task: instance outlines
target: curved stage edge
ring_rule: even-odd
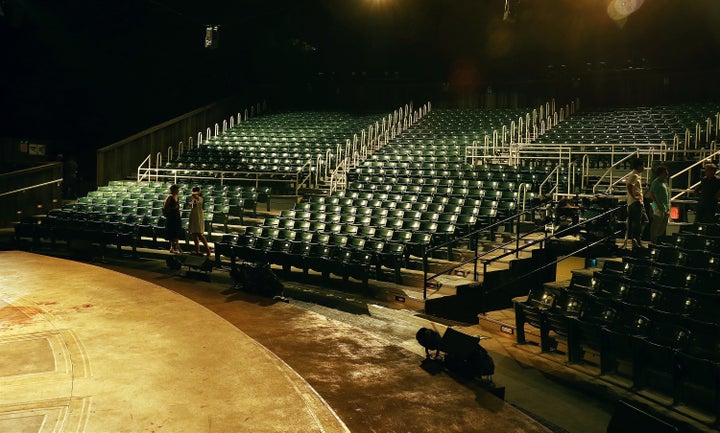
[[[92,265],[22,252],[0,252],[0,360],[0,431],[29,432],[62,431],[129,431],[344,432],[350,431],[322,398],[288,365],[227,321],[199,304],[158,285]]]

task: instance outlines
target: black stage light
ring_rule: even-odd
[[[440,350],[445,353],[445,366],[449,370],[469,378],[478,377],[492,381],[492,376],[494,373],[494,362],[485,349],[479,345],[480,338],[457,331],[452,328],[448,328],[441,340]]]
[[[274,273],[267,262],[245,262],[232,268],[230,273],[233,283],[232,289],[237,290],[242,290],[247,292],[269,297],[278,297],[282,298],[284,287],[283,283]]]
[[[423,327],[417,331],[416,335],[416,339],[420,345],[424,347],[426,354],[426,358],[430,358],[430,351],[435,349],[436,353],[435,356],[437,359],[439,352],[441,338],[440,334],[436,331],[428,328]]]
[[[479,378],[483,381],[494,386],[492,377],[495,370],[494,361],[486,350],[479,344],[480,337],[469,335],[451,328],[447,329],[442,337],[437,331],[427,328],[420,328],[416,334],[416,339],[420,345],[424,347],[426,352],[426,357],[422,367],[434,374],[438,373],[437,363],[442,362],[440,370],[444,369],[448,371],[470,379]],[[431,349],[437,352],[431,360],[430,353]],[[442,351],[443,357],[438,356]]]

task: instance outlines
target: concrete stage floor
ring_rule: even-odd
[[[0,432],[86,431],[91,432],[453,432],[490,431],[497,433],[548,432],[547,428],[483,389],[463,384],[447,375],[430,375],[420,367],[422,357],[371,333],[302,308],[229,290],[214,284],[151,271],[133,270],[134,277],[93,265],[22,252],[0,252],[0,406]]]

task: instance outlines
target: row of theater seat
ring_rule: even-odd
[[[361,234],[350,231],[326,232],[310,228],[292,229],[283,229],[267,227],[249,227],[243,235],[225,235],[221,241],[215,244],[216,261],[220,262],[222,256],[230,258],[233,267],[238,260],[271,263],[282,266],[285,272],[291,272],[293,267],[301,269],[306,276],[310,270],[320,272],[325,278],[332,274],[340,275],[346,280],[350,277],[356,278],[367,284],[369,278],[384,279],[384,268],[393,271],[395,282],[401,283],[401,269],[406,267],[411,255],[417,255],[421,257],[431,241],[432,235],[424,232],[396,231],[388,230],[381,233]]]
[[[411,179],[411,182],[420,182],[420,178],[426,183],[431,183],[437,180],[451,180],[463,182],[509,182],[538,184],[547,178],[549,174],[537,173],[522,173],[483,171],[482,167],[472,167],[458,164],[455,168],[444,164],[437,164],[427,163],[421,168],[391,167],[378,164],[361,166],[353,170],[348,176],[349,180],[359,180],[371,177],[384,177],[390,182],[394,179]],[[563,169],[560,175],[562,181],[567,182],[567,175]],[[554,183],[555,179],[551,176],[547,181]]]
[[[116,213],[115,207],[122,208],[120,213],[146,215],[144,214],[160,215],[163,203],[168,194],[169,184],[155,182],[151,183],[114,181],[110,185],[101,187],[76,201],[75,209],[84,211],[91,210]],[[266,202],[269,210],[270,202],[270,189],[238,185],[230,186],[211,183],[207,184],[199,183],[191,185],[180,183],[179,186],[181,193],[180,201],[183,206],[183,216],[186,217],[189,212],[189,203],[193,200],[190,191],[192,187],[199,186],[204,193],[204,210],[211,213],[219,213],[238,218],[242,222],[245,211],[250,211],[256,216],[258,202]]]
[[[423,122],[412,128],[408,134],[403,134],[402,139],[410,139],[427,140],[427,143],[438,145],[468,145],[476,141],[482,141],[486,135],[492,136],[494,130],[502,130],[503,126],[510,126],[511,122],[517,122],[520,117],[524,119],[529,109],[497,109],[491,110],[469,109],[434,109],[429,113],[433,116],[426,116]]]
[[[540,164],[523,166],[492,163],[478,163],[472,164],[464,157],[464,147],[461,154],[452,157],[442,156],[443,151],[420,149],[411,150],[399,143],[392,142],[389,146],[383,149],[384,153],[375,153],[369,156],[367,160],[363,162],[363,166],[418,169],[457,170],[467,170],[482,173],[535,174],[539,175],[548,174],[553,170],[555,166]]]
[[[169,184],[157,182],[112,181],[109,185],[103,186],[62,209],[50,211],[44,220],[26,219],[15,229],[19,237],[44,238],[69,242],[82,240],[101,245],[131,246],[134,252],[138,246],[153,248],[165,247],[165,220],[162,207],[168,192]],[[218,231],[227,233],[229,223],[234,221],[243,225],[246,210],[256,216],[258,200],[266,201],[269,209],[269,190],[243,185],[198,184],[179,184],[182,193],[188,194],[193,186],[200,186],[204,193],[205,231],[211,233]],[[181,195],[181,218],[187,241],[191,195]]]
[[[324,222],[331,223],[344,222],[373,227],[412,230],[425,229],[433,233],[442,234],[443,241],[449,241],[469,234],[482,227],[494,223],[498,217],[506,217],[516,212],[516,203],[512,201],[504,201],[462,198],[439,195],[388,195],[381,193],[370,193],[356,192],[347,190],[344,197],[310,197],[308,201],[297,204],[294,210],[296,215],[309,214],[311,219],[320,219]],[[469,240],[469,247],[474,248],[474,240]]]
[[[536,143],[619,143],[623,144],[646,143],[654,144],[662,141],[671,144],[676,134],[684,140],[686,128],[691,131],[691,139],[694,140],[696,123],[701,123],[701,142],[704,142],[705,129],[705,120],[709,117],[714,119],[715,115],[720,111],[720,105],[714,104],[696,104],[689,105],[646,107],[629,108],[577,113],[558,125],[536,140]]]
[[[355,181],[348,184],[348,191],[363,194],[408,194],[420,196],[436,196],[453,197],[465,199],[471,199],[507,201],[518,201],[520,187],[514,182],[485,182],[481,181],[460,183],[456,186],[448,185],[441,182],[437,185],[429,184],[393,184],[384,179],[380,181],[372,178],[364,182]],[[538,195],[533,190],[532,184],[525,184],[525,194],[530,196],[530,200]]]

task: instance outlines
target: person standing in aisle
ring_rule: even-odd
[[[165,236],[169,243],[169,251],[171,254],[178,253],[182,253],[179,243],[179,239],[182,234],[182,228],[179,201],[178,195],[179,193],[179,189],[178,185],[171,185],[168,196],[165,200],[163,206],[163,214],[165,218],[165,227],[166,231]]]
[[[203,210],[204,198],[199,187],[192,187],[192,196],[191,207],[192,207],[189,218],[189,230],[193,237],[196,253],[200,255],[200,249],[199,244],[201,241],[205,248],[206,254],[208,257],[210,254],[210,249],[208,245],[207,239],[204,233],[204,227],[205,223]]]
[[[717,164],[709,163],[704,166],[704,173],[705,175],[697,189],[699,195],[696,218],[696,222],[707,223],[712,223],[716,222],[717,205],[720,198],[720,179],[716,178]]]
[[[653,243],[661,236],[665,236],[670,210],[670,195],[668,182],[669,172],[667,167],[663,166],[659,166],[656,170],[656,177],[652,182],[649,189],[649,196],[652,200],[652,204],[653,216],[651,221],[650,234],[650,239]]]
[[[642,175],[644,171],[644,161],[638,159],[633,162],[633,171],[627,176],[626,183],[627,192],[626,196],[626,200],[628,208],[627,227],[627,238],[631,240],[633,247],[644,247],[641,240],[642,228],[642,224],[648,220],[644,207],[642,183]]]

